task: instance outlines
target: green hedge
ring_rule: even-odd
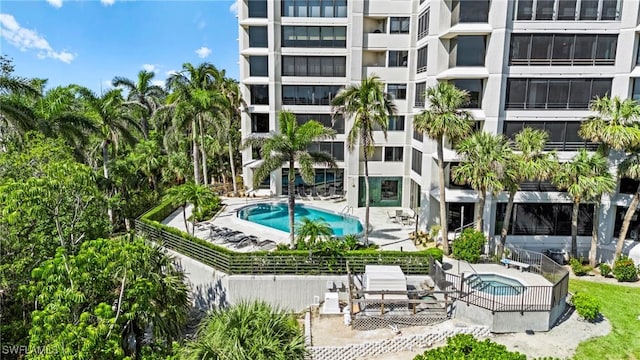
[[[308,250],[298,250],[242,252],[237,252],[193,236],[178,229],[159,223],[176,209],[171,203],[164,202],[139,218],[139,221],[155,229],[146,233],[153,241],[164,242],[166,246],[229,274],[279,273],[288,274],[313,274],[346,273],[346,265],[348,261],[351,271],[362,272],[365,264],[392,265],[400,265],[411,273],[427,273],[429,261],[431,257],[442,262],[442,249],[434,248],[416,252],[396,251],[380,251],[369,249],[347,251],[343,253],[327,256],[312,254],[310,259]],[[162,237],[161,231],[174,235],[180,239],[178,244],[170,247]],[[181,241],[186,241],[199,245],[199,249],[194,249]]]

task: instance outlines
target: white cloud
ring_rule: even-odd
[[[201,58],[207,58],[212,52],[212,50],[210,48],[206,47],[203,46],[195,51],[196,54]]]
[[[165,81],[161,80],[153,80],[152,83],[152,85],[158,86],[164,88],[165,84]]]
[[[0,15],[0,36],[6,40],[10,44],[16,47],[22,51],[33,50],[39,51],[37,55],[40,59],[50,58],[69,63],[74,60],[77,55],[66,51],[55,51],[50,45],[45,38],[40,35],[34,30],[22,28],[12,15],[4,13]]]
[[[238,15],[238,3],[234,1],[229,8],[229,11],[235,15]]]
[[[143,64],[142,67],[142,69],[148,72],[155,72],[157,68],[156,65],[152,64]]]
[[[62,7],[63,1],[64,0],[45,0],[52,6],[58,8]]]
[[[115,2],[115,0],[100,0],[101,3],[106,6],[110,6],[114,4]]]

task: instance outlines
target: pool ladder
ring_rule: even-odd
[[[352,215],[354,214],[354,210],[353,206],[347,205],[341,210],[340,214],[348,214],[349,212],[350,211]]]

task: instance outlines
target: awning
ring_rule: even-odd
[[[251,169],[255,169],[262,165],[263,161],[262,159],[253,159],[243,164],[243,167],[247,167]]]

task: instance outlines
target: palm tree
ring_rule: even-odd
[[[628,208],[625,214],[616,245],[614,259],[618,259],[621,255],[628,230],[631,222],[640,202],[640,184],[633,196]],[[620,165],[618,170],[620,175],[635,180],[640,180],[640,153],[635,151],[627,157]]]
[[[424,133],[437,143],[437,152],[439,176],[440,223],[443,242],[443,250],[445,254],[449,254],[448,230],[446,204],[445,177],[444,150],[444,143],[445,137],[453,142],[468,135],[473,130],[473,119],[471,113],[460,109],[469,102],[469,93],[459,89],[451,84],[442,82],[437,85],[426,90],[426,96],[430,107],[414,118],[414,130]]]
[[[327,222],[323,221],[322,219],[313,221],[306,217],[304,217],[297,225],[296,232],[298,236],[298,246],[303,243],[310,251],[316,242],[328,239],[333,235],[333,231]]]
[[[2,56],[0,60],[4,64],[6,60],[9,64],[7,70],[0,71],[0,140],[4,141],[13,136],[22,136],[28,131],[37,129],[36,117],[31,106],[31,103],[42,96],[42,83],[34,80],[15,76],[12,74],[13,68],[9,60]]]
[[[192,143],[192,152],[194,172],[194,182],[199,185],[201,167],[200,158],[202,155],[202,162],[205,184],[207,184],[207,164],[206,153],[200,149],[204,140],[204,122],[209,121],[213,118],[212,113],[212,98],[218,96],[214,93],[217,70],[214,66],[208,63],[203,63],[196,67],[189,63],[185,63],[181,72],[171,75],[167,80],[167,88],[173,92],[166,98],[170,109],[172,109],[174,122],[174,130],[186,129],[191,133]]]
[[[183,349],[181,358],[188,360],[268,360],[272,359],[303,360],[307,355],[304,338],[296,319],[282,310],[271,306],[264,302],[243,302],[226,309],[216,309],[204,320],[199,331],[196,339],[187,343]]]
[[[608,157],[610,149],[621,151],[631,151],[640,144],[640,130],[637,126],[640,119],[640,104],[632,99],[623,100],[616,96],[612,98],[606,97],[595,99],[590,105],[590,109],[598,114],[588,118],[581,126],[579,134],[584,138],[594,142],[600,142],[603,154]],[[639,187],[625,215],[616,246],[615,258],[618,258],[621,254],[629,225],[636,210],[638,201],[635,197],[640,196],[640,187]],[[634,174],[631,164],[635,161],[632,154],[630,159],[624,166],[625,170],[619,169],[618,174],[624,176]]]
[[[298,164],[303,181],[308,184],[314,183],[314,164],[328,164],[335,168],[335,159],[329,154],[322,152],[314,152],[308,151],[308,147],[314,142],[335,137],[335,131],[313,120],[298,126],[294,113],[283,111],[279,113],[279,133],[273,133],[267,137],[254,136],[246,139],[242,148],[253,147],[260,147],[261,151],[263,162],[253,173],[253,183],[254,189],[274,171],[287,164],[289,169],[288,182],[288,203],[290,238],[290,247],[295,248],[294,228],[295,196],[295,165]]]
[[[138,73],[137,82],[124,77],[115,77],[112,82],[114,87],[122,87],[128,91],[127,101],[137,105],[141,110],[141,128],[144,138],[148,140],[149,134],[149,120],[160,105],[161,102],[166,95],[165,90],[161,87],[153,84],[152,80],[155,76],[154,72],[143,70]]]
[[[122,138],[127,144],[133,144],[137,141],[132,134],[130,129],[138,129],[138,125],[134,118],[129,113],[124,105],[124,99],[122,98],[120,89],[112,89],[99,96],[87,88],[77,86],[76,90],[84,101],[88,111],[88,116],[94,120],[101,141],[101,145],[103,162],[103,174],[105,179],[109,179],[109,147],[116,153]],[[113,225],[113,209],[109,207],[108,212],[110,221]]]
[[[520,190],[520,186],[524,181],[545,180],[549,179],[557,165],[557,159],[555,153],[544,152],[544,148],[548,138],[548,133],[544,131],[526,127],[522,131],[515,135],[514,143],[516,152],[511,156],[511,160],[507,165],[505,170],[504,187],[509,193],[509,197],[502,225],[500,240],[497,251],[497,255],[502,255],[504,248],[511,218],[516,193]]]
[[[165,158],[162,154],[160,147],[155,140],[143,140],[137,144],[129,156],[134,166],[147,177],[148,181],[152,186],[153,190],[157,191],[158,189],[157,172],[163,167]]]
[[[595,153],[590,156],[586,149],[581,149],[578,153],[571,161],[560,164],[552,180],[560,189],[566,189],[573,202],[571,226],[571,253],[574,258],[577,257],[577,239],[579,206],[582,201],[588,201],[593,199],[603,193],[610,192],[616,184],[608,170],[607,159],[600,153]]]
[[[353,124],[347,136],[347,144],[349,151],[353,151],[358,141],[363,150],[365,176],[365,215],[364,238],[365,246],[368,245],[368,240],[370,209],[370,190],[368,160],[373,154],[375,147],[373,132],[375,127],[379,127],[383,132],[385,140],[387,139],[388,120],[390,116],[396,113],[396,107],[390,95],[384,92],[384,85],[377,76],[371,75],[359,84],[349,86],[341,90],[332,101],[332,113],[341,114],[345,119],[353,118]]]
[[[195,232],[196,214],[200,212],[204,204],[216,201],[216,196],[207,186],[198,184],[188,183],[173,187],[167,190],[163,201],[168,201],[177,206],[181,207],[183,211],[183,218],[186,232],[189,232],[186,213],[186,208],[187,204],[192,204],[193,206],[191,218],[192,220],[192,236]]]
[[[485,132],[476,132],[469,137],[463,140],[457,145],[456,149],[464,161],[452,171],[452,179],[457,183],[470,185],[478,194],[478,204],[477,204],[475,225],[477,231],[483,231],[483,216],[486,198],[486,194],[490,192],[494,195],[503,190],[505,174],[504,164],[511,162],[512,152],[505,137],[501,135],[495,135]]]

